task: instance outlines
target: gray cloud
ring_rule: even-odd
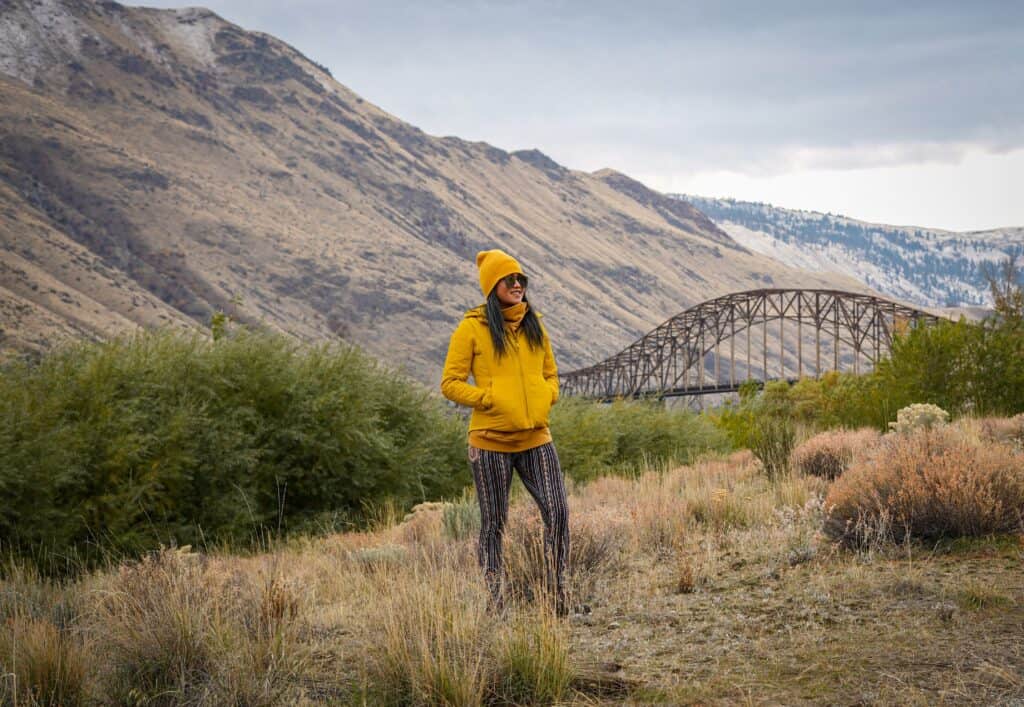
[[[801,158],[804,165],[835,168],[957,160],[967,146],[1002,152],[1024,146],[1024,4],[1015,2],[866,2],[841,4],[793,2],[646,2],[635,6],[620,2],[338,2],[323,0],[209,0],[210,9],[243,26],[276,34],[331,70],[338,80],[385,109],[431,133],[485,140],[509,150],[536,146],[571,167],[589,170],[608,165],[628,171],[684,173],[710,169],[731,169],[756,174],[787,171]]]

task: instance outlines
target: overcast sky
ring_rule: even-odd
[[[891,2],[772,2],[549,0],[530,2],[281,0],[207,0],[206,6],[242,27],[273,33],[331,70],[336,79],[372,102],[429,133],[481,140],[508,150],[538,148],[567,167],[589,171],[611,166],[659,190],[769,202],[782,206],[834,212],[873,221],[963,230],[1024,225],[1024,2]],[[168,7],[181,4],[160,0],[144,4]]]

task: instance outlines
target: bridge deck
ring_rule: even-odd
[[[717,385],[708,385],[704,387],[677,388],[665,391],[640,391],[628,397],[635,399],[657,399],[679,397],[685,397],[716,394],[734,393],[739,391],[743,383],[724,383]],[[602,402],[610,402],[616,399],[621,399],[622,395],[617,397],[607,397],[597,398]],[[752,379],[753,383],[760,389],[765,385],[765,381]],[[799,379],[795,378],[789,378],[785,380],[790,384],[796,383]],[[772,382],[783,379],[774,378],[767,382]]]

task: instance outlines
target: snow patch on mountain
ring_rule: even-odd
[[[907,301],[932,304],[927,293],[906,277],[892,275],[876,264],[859,259],[844,249],[812,244],[799,245],[774,238],[764,232],[752,230],[740,224],[724,221],[717,224],[736,241],[753,252],[765,255],[791,266],[816,272],[831,272],[857,279],[878,291]]]
[[[695,205],[742,246],[792,266],[819,272],[832,272],[856,278],[883,294],[924,306],[988,306],[992,302],[984,271],[1012,254],[1024,254],[1024,228],[1006,228],[966,233],[871,223],[833,214],[779,208],[766,204],[684,195],[675,195]]]

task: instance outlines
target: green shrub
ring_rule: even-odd
[[[353,348],[325,344],[307,347],[278,334],[242,330],[216,341],[168,332],[143,332],[102,343],[77,343],[49,354],[36,365],[13,364],[0,371],[0,490],[6,499],[0,510],[0,544],[32,557],[75,555],[92,562],[100,552],[135,553],[164,544],[200,544],[215,540],[248,542],[267,529],[287,531],[358,519],[366,505],[392,496],[402,504],[457,494],[470,480],[465,459],[464,425],[436,397]]]
[[[1018,321],[993,318],[976,324],[962,320],[958,322],[940,322],[937,326],[919,327],[895,338],[890,356],[882,361],[875,372],[871,374],[884,394],[890,413],[916,402],[925,401],[957,415],[968,413],[976,415],[1010,415],[1024,411],[1024,327]]]
[[[789,460],[796,442],[796,434],[794,422],[788,416],[763,414],[755,419],[750,436],[750,449],[760,463],[765,474],[773,480],[787,474],[789,470]]]
[[[790,385],[784,381],[768,382],[760,392],[755,384],[748,383],[741,387],[739,404],[726,404],[710,415],[710,420],[726,434],[734,447],[750,449],[761,464],[764,471],[768,477],[774,479],[788,471],[790,455],[795,444],[797,423],[790,395]],[[810,414],[806,407],[803,413]],[[805,385],[803,392],[808,393]]]
[[[708,451],[726,451],[730,447],[727,437],[705,418],[691,412],[668,408],[663,402],[645,401],[617,401],[610,404],[601,404],[574,398],[563,398],[551,411],[551,429],[562,467],[575,481],[585,481],[613,471],[633,471],[646,465],[674,461],[685,463]]]

